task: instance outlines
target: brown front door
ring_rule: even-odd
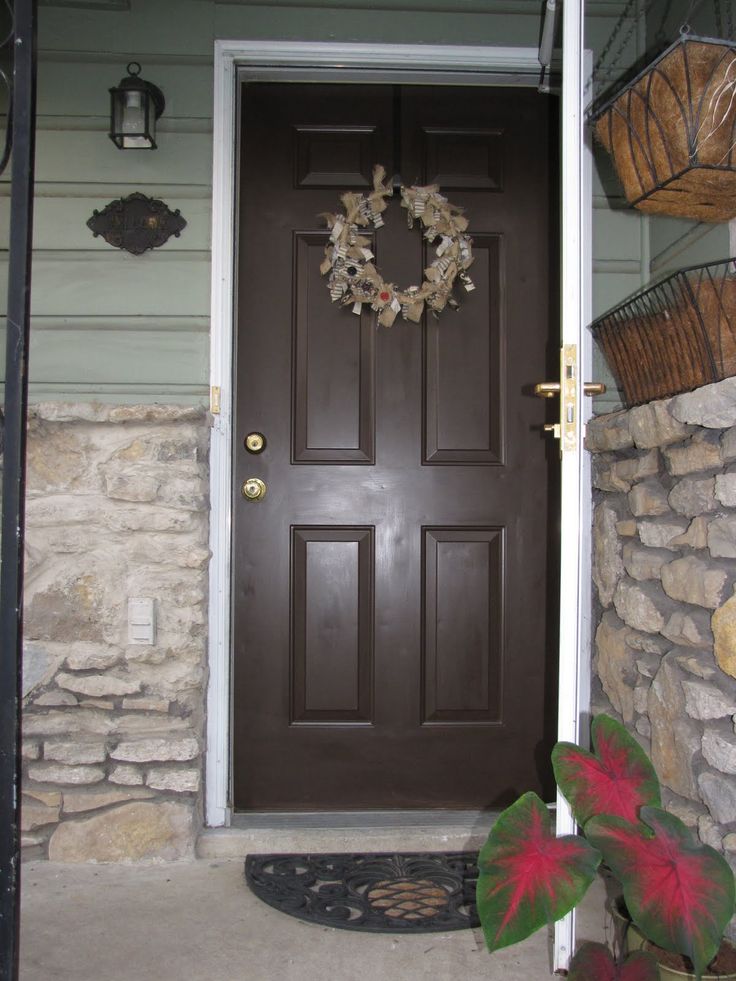
[[[556,627],[554,614],[555,547],[549,546],[556,454],[541,432],[546,408],[529,390],[554,369],[557,344],[551,276],[554,227],[550,202],[550,99],[519,89],[370,85],[251,84],[244,89],[241,157],[234,513],[234,804],[239,809],[307,809],[472,807],[501,805],[528,788],[549,796],[550,780],[544,761],[555,730]],[[319,213],[339,210],[343,191],[368,189],[375,162],[400,172],[406,183],[438,183],[451,202],[465,207],[473,240],[475,292],[461,296],[461,311],[378,329],[367,305],[359,317],[333,303],[319,269],[328,235]],[[410,232],[396,195],[371,246],[384,278],[402,287],[420,283],[427,256],[418,227]],[[259,502],[244,501],[239,488],[249,476],[265,480],[267,495]],[[265,451],[247,453],[242,440],[253,431],[266,435]]]

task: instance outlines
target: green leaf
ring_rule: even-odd
[[[583,828],[591,817],[599,815],[613,815],[635,822],[642,806],[660,804],[659,783],[652,764],[639,744],[621,724],[609,716],[599,715],[594,719],[591,730],[594,753],[590,753],[574,744],[559,742],[552,751],[552,763],[558,785],[570,805],[576,820]]]
[[[479,877],[477,887],[477,906],[487,945],[492,951],[523,940],[545,924],[555,922],[577,905],[594,879],[601,855],[582,838],[577,836],[555,837],[551,832],[550,813],[537,794],[531,792],[524,795],[499,816],[479,856]]]
[[[696,841],[687,827],[676,817],[659,808],[643,807],[640,813],[640,823],[635,825],[616,817],[599,817],[591,819],[586,826],[586,835],[600,851],[623,885],[625,903],[634,922],[646,937],[664,949],[684,954],[691,959],[698,978],[718,950],[723,933],[734,911],[735,893],[733,873],[724,858],[712,848]]]

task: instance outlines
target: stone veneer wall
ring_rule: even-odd
[[[209,420],[204,410],[171,406],[113,406],[48,403],[33,407],[29,421],[25,598],[22,844],[32,853],[63,861],[108,861],[181,858],[191,854],[201,821],[201,802],[207,614]],[[128,643],[128,597],[154,597],[158,619],[154,646]]]
[[[736,871],[736,446],[736,377],[682,396],[599,417],[588,425],[587,446],[592,451],[595,492],[593,575],[599,603],[593,667],[605,695],[594,710],[615,710],[649,752],[664,789],[665,807],[695,829],[702,840],[722,852]]]

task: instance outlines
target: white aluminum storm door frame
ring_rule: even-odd
[[[236,287],[235,256],[235,223],[238,87],[242,79],[314,81],[328,68],[331,79],[410,82],[536,85],[540,68],[536,48],[220,40],[215,42],[214,75],[211,321],[210,375],[213,415],[210,462],[211,520],[210,542],[209,663],[205,797],[205,822],[210,827],[226,826],[230,820],[231,658],[231,515],[234,298]],[[582,141],[581,85],[583,0],[567,0],[564,15],[562,138],[562,341],[578,345],[580,378],[591,366],[583,330],[590,279],[588,219],[591,195],[584,179],[587,153]],[[563,455],[562,470],[559,738],[577,741],[581,726],[581,713],[587,710],[589,655],[587,646],[590,536],[589,505],[581,444],[582,420],[578,419],[578,449]],[[575,924],[569,916],[556,931],[555,969],[567,966]],[[571,820],[565,804],[558,806],[558,833],[567,833]]]

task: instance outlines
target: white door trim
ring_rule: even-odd
[[[426,73],[426,80],[438,84],[470,73],[486,75],[486,83],[534,85],[539,73],[537,49],[505,47],[321,43],[221,40],[215,42],[214,79],[211,320],[210,384],[219,390],[220,413],[214,416],[210,463],[211,498],[209,636],[205,819],[210,828],[229,824],[231,703],[230,686],[231,522],[233,359],[235,264],[236,140],[239,72],[251,68],[262,77],[264,68],[276,78],[292,69],[329,69],[331,79],[340,71],[365,70],[367,82],[371,72]],[[581,542],[573,568],[569,569],[563,546],[563,577],[576,588],[561,591],[561,613],[565,626],[565,642],[560,644],[560,691],[573,680],[575,710],[573,728],[567,699],[560,698],[560,732],[566,739],[579,729],[579,713],[587,682],[587,651],[582,648],[584,632],[581,616],[588,611],[579,604],[590,543],[589,523],[579,513],[584,503],[581,452],[566,467],[575,469],[576,477],[566,479],[563,461],[563,491],[573,495],[563,506],[564,543],[572,533]],[[570,216],[567,192],[581,176],[580,115],[569,121],[563,103],[563,235],[577,237],[563,249],[563,276],[570,277],[563,289],[563,321],[566,343],[573,343],[573,334],[583,355],[583,311],[580,290],[589,288],[590,266],[581,249],[581,220],[573,219],[584,205],[582,185],[575,190],[575,205]],[[568,11],[582,10],[583,0],[565,5]],[[567,84],[568,98],[572,85],[580,84],[572,80]],[[579,263],[573,268],[576,249]],[[581,368],[589,369],[581,356]]]

